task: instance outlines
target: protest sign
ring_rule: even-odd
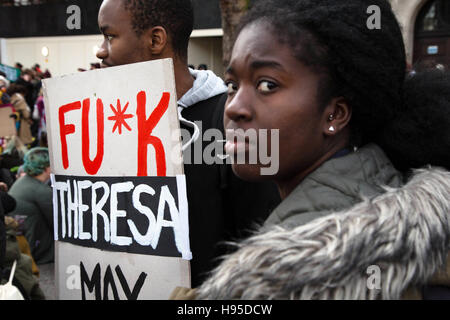
[[[17,133],[15,125],[15,121],[11,116],[13,113],[13,108],[11,107],[0,107],[0,137],[4,137],[17,135]]]
[[[56,277],[58,299],[167,299],[174,288],[178,286],[190,287],[190,252],[186,187],[183,169],[173,65],[171,58],[91,71],[50,79],[43,81],[52,174]]]
[[[1,71],[6,74],[6,78],[10,81],[15,82],[20,77],[20,73],[21,73],[19,69],[2,64],[0,64],[0,71]]]

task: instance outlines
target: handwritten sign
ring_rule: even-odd
[[[87,72],[56,78],[47,79],[43,81],[48,128],[52,175],[57,294],[59,299],[167,299],[174,288],[178,286],[190,287],[190,268],[189,261],[192,257],[189,241],[188,212],[185,177],[183,171],[175,86],[172,59],[165,59]]]

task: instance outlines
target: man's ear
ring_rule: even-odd
[[[325,135],[332,136],[338,134],[344,130],[348,128],[348,124],[352,116],[352,110],[345,99],[342,97],[338,97],[331,99],[329,103],[325,109],[323,115],[324,119],[323,120],[323,131]]]
[[[159,56],[163,54],[163,53],[166,49],[168,42],[168,36],[166,31],[163,27],[159,26],[157,26],[150,29],[147,34],[147,38],[149,42],[152,55],[157,56]]]

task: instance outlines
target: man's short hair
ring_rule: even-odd
[[[131,13],[133,29],[136,31],[137,35],[141,35],[147,29],[157,26],[162,26],[168,34],[171,40],[171,45],[175,53],[181,58],[187,60],[187,50],[190,36],[193,30],[194,18],[193,9],[191,0],[123,0],[125,9]]]

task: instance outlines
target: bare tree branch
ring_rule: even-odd
[[[250,4],[250,0],[220,0],[221,15],[222,21],[222,28],[224,33],[223,38],[223,63],[224,67],[228,66],[231,55],[232,48],[237,27],[239,22],[241,18],[245,13],[248,9]]]

